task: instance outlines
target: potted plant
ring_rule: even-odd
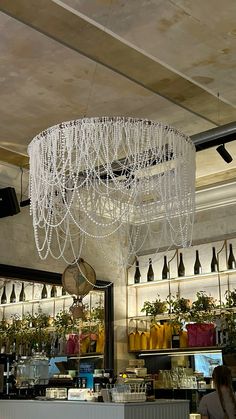
[[[215,327],[213,322],[215,318],[215,313],[216,303],[214,298],[207,295],[204,291],[200,291],[196,293],[197,299],[193,302],[189,314],[189,321],[194,322],[187,325],[188,339],[188,346],[213,346],[216,344]]]
[[[236,368],[236,313],[232,310],[228,309],[230,310],[226,310],[222,313],[221,320],[221,328],[223,335],[222,351],[224,360],[224,363],[228,366],[232,366]]]
[[[158,293],[158,298],[154,301],[153,302],[147,301],[145,301],[141,310],[141,312],[147,313],[146,314],[147,316],[151,316],[152,320],[155,320],[156,316],[157,316],[166,312],[167,310],[167,301],[161,301]]]
[[[199,291],[196,295],[197,299],[193,301],[191,308],[189,312],[189,320],[193,322],[199,323],[203,323],[210,322],[214,321],[215,317],[216,302],[214,298],[210,296],[207,295],[205,291]]]
[[[172,347],[188,347],[187,335],[187,331],[183,329],[186,319],[188,319],[191,307],[191,303],[189,299],[183,297],[179,297],[178,292],[175,297],[171,296],[169,299],[170,310],[171,316],[171,320],[170,320],[172,327]]]
[[[226,299],[225,307],[230,307],[228,308],[235,307],[236,307],[236,289],[231,290],[233,291],[227,290],[225,293],[225,301]]]
[[[163,348],[164,338],[164,326],[157,322],[156,319],[157,316],[167,312],[167,309],[168,305],[167,301],[162,301],[158,293],[156,300],[152,301],[153,302],[147,301],[145,301],[141,310],[142,313],[143,311],[146,315],[151,317],[150,331],[149,340],[149,345],[150,349],[158,349]]]

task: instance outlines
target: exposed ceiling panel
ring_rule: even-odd
[[[219,0],[200,1],[188,0],[98,0],[30,0],[0,0],[0,40],[0,87],[1,91],[0,112],[0,160],[23,166],[27,166],[27,145],[38,132],[61,121],[87,116],[120,115],[147,118],[171,124],[190,135],[236,120],[236,98],[234,90],[236,79],[236,4],[234,0],[227,0],[223,3]],[[234,164],[227,165],[215,158],[215,153],[206,150],[197,156],[197,173],[200,183],[211,182],[215,173],[222,180],[234,177]],[[234,141],[231,146],[236,157]]]

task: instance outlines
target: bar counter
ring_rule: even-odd
[[[80,419],[158,419],[189,419],[189,401],[185,400],[169,400],[159,399],[153,402],[133,403],[104,403],[73,401],[60,401],[24,400],[0,400],[0,419],[71,419],[75,418]]]

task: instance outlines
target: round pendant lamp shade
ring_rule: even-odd
[[[63,287],[69,294],[82,298],[90,292],[93,288],[96,282],[96,275],[94,269],[86,262],[82,259],[81,259],[72,264],[66,267],[63,273],[62,277],[62,281]]]

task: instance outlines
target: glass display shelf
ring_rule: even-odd
[[[236,312],[236,307],[222,307],[220,308],[216,308],[213,310],[210,312],[216,316],[218,316],[227,312]],[[174,314],[176,313],[164,313],[155,316],[155,321],[159,321],[164,320],[162,321],[169,320],[170,320],[177,316]],[[147,321],[151,322],[153,318],[152,316],[142,315],[138,315],[136,316],[130,316],[128,317],[128,321],[132,320],[139,321]]]
[[[204,347],[195,347],[175,348],[158,349],[140,350],[136,350],[128,351],[129,353],[138,354],[138,356],[142,356],[163,355],[190,355],[198,353],[221,353],[223,348],[219,346],[206,346]]]
[[[88,359],[97,358],[103,358],[104,356],[104,354],[102,353],[85,353],[87,354],[76,355],[70,354],[72,355],[68,354],[67,356],[68,358],[73,359],[81,359],[81,358],[85,359],[90,358]]]
[[[21,305],[28,304],[37,304],[45,302],[51,302],[55,301],[68,299],[72,299],[74,297],[71,295],[62,295],[64,296],[53,297],[49,297],[42,299],[31,299],[23,301],[19,301],[14,303],[10,303],[0,304],[0,307],[5,307]]]
[[[223,277],[225,275],[236,274],[236,269],[229,269],[231,270],[218,271],[216,272],[204,273],[196,275],[177,277],[165,279],[160,279],[148,282],[142,282],[135,284],[128,284],[129,289],[130,288],[149,287],[155,286],[153,285],[167,284],[170,282],[182,282],[195,281],[199,279],[209,278],[210,277],[214,278],[219,276]]]

